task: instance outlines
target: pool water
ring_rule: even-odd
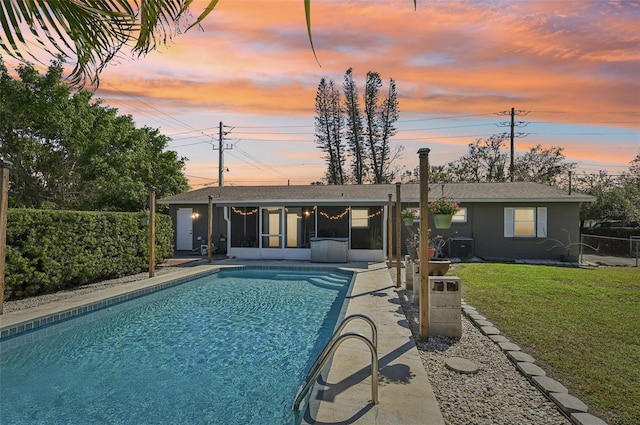
[[[7,424],[268,424],[289,424],[294,421],[291,405],[309,367],[329,339],[339,317],[352,276],[347,273],[291,270],[245,269],[226,270],[21,336],[0,343],[0,423]]]

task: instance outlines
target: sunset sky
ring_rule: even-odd
[[[509,118],[495,114],[513,108],[526,114],[515,119],[529,124],[516,130],[528,136],[516,139],[517,153],[536,145],[563,147],[568,160],[578,162],[581,173],[605,169],[614,174],[625,171],[640,149],[640,1],[569,0],[505,1],[447,1],[419,0],[415,11],[412,0],[312,0],[311,16],[313,39],[320,66],[316,61],[308,41],[303,0],[257,1],[222,0],[201,26],[175,37],[169,45],[138,60],[122,57],[104,70],[96,96],[122,113],[132,115],[138,125],[154,126],[173,139],[168,147],[188,159],[186,171],[193,189],[218,184],[218,152],[211,148],[217,145],[219,121],[225,123],[226,143],[224,185],[306,184],[322,179],[326,166],[314,139],[315,91],[322,76],[341,87],[345,71],[351,67],[362,94],[367,71],[379,71],[387,89],[389,77],[395,79],[399,96],[400,116],[392,146],[403,145],[406,151],[396,164],[411,170],[418,164],[418,148],[431,148],[430,164],[442,165],[465,154],[469,143],[510,129],[498,126]],[[196,5],[191,11],[196,17],[204,6]]]

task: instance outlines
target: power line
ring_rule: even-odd
[[[407,120],[400,120],[396,121],[399,123],[404,122],[410,122],[429,121],[438,120],[449,119],[464,118],[471,117],[486,116],[490,116],[494,114],[495,113],[484,113],[482,114],[475,114],[459,115],[447,116],[430,118],[426,118]]]
[[[190,128],[195,131],[198,131],[190,125],[181,121],[173,116],[166,113],[156,108],[152,105],[144,101],[143,101],[136,97],[126,93],[113,85],[105,82],[104,84],[111,87],[118,92],[137,101],[159,113],[160,114],[165,116],[171,120],[187,128]]]
[[[208,128],[200,129],[182,132],[180,133],[168,134],[165,136],[170,137],[177,136],[179,135],[190,134],[194,132],[202,132],[216,129],[218,127],[210,127]]]

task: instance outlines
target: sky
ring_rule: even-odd
[[[175,36],[169,44],[137,60],[123,54],[103,71],[96,97],[123,114],[131,114],[138,125],[157,128],[172,139],[168,147],[187,159],[185,172],[193,189],[218,185],[219,149],[219,123],[223,122],[224,185],[300,185],[322,180],[327,167],[314,135],[315,97],[320,78],[332,80],[341,87],[346,69],[351,68],[362,95],[367,71],[380,72],[385,92],[390,78],[396,80],[400,113],[391,147],[405,147],[395,165],[411,171],[418,165],[418,149],[430,148],[430,165],[443,165],[466,154],[470,143],[510,130],[500,125],[510,118],[499,113],[516,109],[517,132],[524,134],[514,140],[517,154],[537,145],[562,147],[567,160],[578,163],[578,173],[606,170],[613,175],[627,170],[640,148],[640,1],[569,0],[465,1],[418,0],[416,11],[412,0],[311,0],[311,20],[316,59],[308,41],[303,0],[221,0],[200,27]],[[190,10],[196,17],[205,5],[196,3]]]

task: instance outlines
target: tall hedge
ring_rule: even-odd
[[[141,222],[139,213],[87,212],[20,209],[9,209],[7,217],[7,236],[5,282],[5,299],[50,293],[63,289],[111,278],[115,278],[148,270],[149,257],[149,227]],[[155,246],[156,262],[161,262],[173,254],[173,233],[170,216],[156,214],[156,241]]]
[[[581,233],[593,235],[613,237],[620,238],[629,238],[632,236],[640,236],[640,227],[600,227],[596,228],[583,228]]]

